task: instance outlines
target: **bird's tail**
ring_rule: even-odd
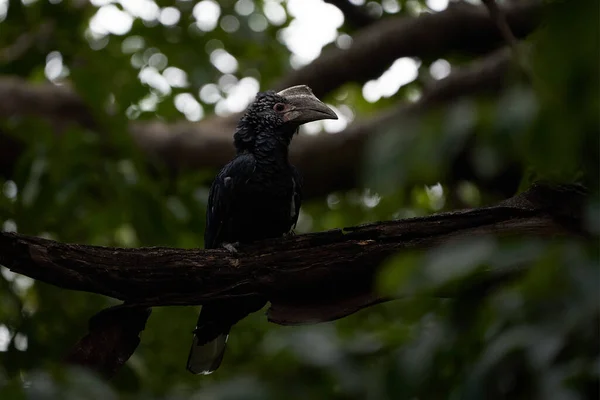
[[[229,333],[230,326],[218,326],[214,318],[214,314],[218,311],[215,307],[203,306],[199,316],[188,358],[187,365],[187,370],[194,374],[199,374],[206,375],[215,371],[221,364],[224,354]]]
[[[191,373],[198,374],[209,374],[213,372],[220,366],[224,353],[229,332],[232,326],[250,313],[260,310],[266,303],[265,298],[255,297],[248,298],[221,300],[209,304],[203,305],[198,320],[194,334],[193,342],[188,357],[187,368]]]
[[[203,344],[200,343],[198,336],[194,335],[193,342],[189,354],[187,364],[187,370],[194,374],[208,375],[215,371],[221,364],[224,354],[228,337],[228,334],[221,334],[215,339]]]

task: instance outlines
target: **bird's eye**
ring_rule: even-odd
[[[278,103],[274,105],[273,109],[278,112],[280,112],[284,111],[285,107],[286,106],[282,103]]]

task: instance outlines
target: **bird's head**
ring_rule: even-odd
[[[249,148],[253,146],[258,135],[266,135],[274,138],[288,145],[300,125],[309,122],[326,119],[337,119],[335,112],[316,97],[308,86],[300,85],[285,89],[277,93],[273,91],[259,92],[254,101],[247,109],[240,121],[234,136],[235,145],[239,149]]]

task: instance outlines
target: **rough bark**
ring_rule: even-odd
[[[268,313],[269,321],[284,325],[314,323],[338,319],[364,308],[387,300],[374,292],[373,284],[379,265],[394,253],[412,250],[423,251],[458,238],[479,237],[548,237],[581,235],[580,213],[585,192],[575,186],[554,188],[535,184],[530,190],[493,207],[444,213],[427,217],[385,222],[261,242],[241,248],[237,256],[223,250],[155,248],[122,249],[63,243],[12,233],[0,233],[0,263],[13,271],[62,288],[98,293],[123,300],[126,304],[102,311],[90,320],[89,333],[78,342],[67,357],[68,362],[89,367],[110,378],[131,356],[139,343],[139,334],[144,329],[150,306],[197,305],[220,299],[258,296],[268,299],[271,305]],[[449,291],[443,290],[432,295],[464,297],[466,293],[480,293],[521,273],[523,264],[504,270],[489,269],[476,280],[469,280],[469,286]]]
[[[370,293],[372,279],[379,264],[391,254],[411,249],[426,249],[460,236],[500,235],[552,236],[569,233],[576,224],[567,223],[578,219],[576,214],[566,214],[570,210],[577,210],[580,196],[577,192],[561,192],[541,186],[535,186],[525,193],[493,207],[444,213],[427,217],[377,223],[262,242],[242,247],[239,254],[233,255],[224,250],[178,249],[168,248],[113,248],[64,243],[12,233],[2,233],[0,237],[0,263],[13,271],[59,287],[102,294],[139,306],[196,305],[216,299],[260,295],[269,299],[272,303],[317,304],[324,301],[352,298],[356,293]],[[311,296],[306,295],[307,288],[311,288]]]

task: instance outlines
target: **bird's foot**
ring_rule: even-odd
[[[296,234],[294,230],[290,230],[288,233],[284,234],[284,238],[296,236]]]
[[[234,242],[236,243],[224,243],[223,242],[222,247],[227,250],[231,253],[233,254],[237,254],[238,253],[237,246],[241,245],[240,244],[239,242]]]
[[[203,327],[199,326],[197,326],[197,328],[196,326],[192,332],[192,334],[197,335],[203,332]]]

